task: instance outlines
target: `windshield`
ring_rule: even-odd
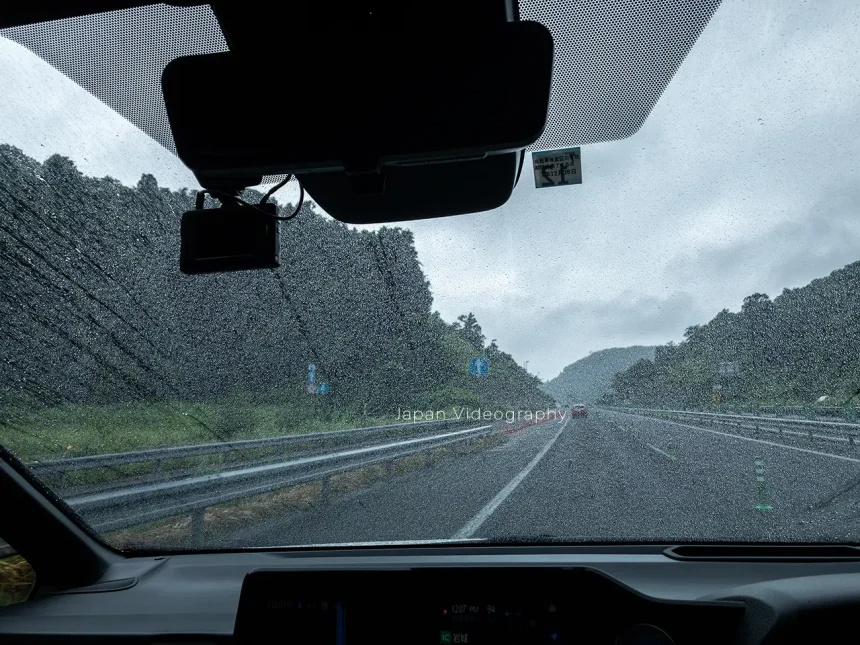
[[[0,373],[0,442],[106,542],[118,548],[183,549],[470,540],[497,542],[858,542],[860,342],[860,140],[860,52],[855,45],[860,6],[856,2],[722,2],[636,132],[618,140],[582,141],[554,114],[556,148],[580,146],[581,183],[537,189],[530,155],[511,200],[493,212],[385,226],[347,226],[332,219],[308,198],[296,219],[281,223],[281,267],[270,270],[191,276],[179,273],[179,222],[200,188],[193,175],[153,133],[167,126],[162,111],[144,119],[145,100],[132,89],[109,93],[50,44],[52,31],[0,31],[0,232],[3,369]],[[208,13],[202,28],[176,27],[211,34],[196,52],[225,48]],[[288,214],[298,202],[295,180],[272,197]],[[189,49],[140,58],[155,70]],[[244,194],[257,201],[277,177]],[[135,69],[117,66],[113,84]]]

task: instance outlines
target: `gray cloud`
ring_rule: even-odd
[[[516,354],[526,354],[535,362],[542,378],[551,378],[556,372],[544,371],[544,367],[572,355],[580,356],[605,347],[618,346],[663,344],[669,340],[680,340],[685,328],[715,313],[701,308],[691,293],[675,292],[664,297],[648,296],[626,293],[606,301],[591,300],[567,303],[543,314],[535,315],[527,324],[535,329],[535,333],[524,339],[521,346],[514,343],[510,349]]]
[[[689,275],[720,276],[720,281],[711,280],[698,286],[713,292],[736,291],[736,285],[743,285],[745,293],[760,291],[776,297],[784,288],[798,287],[860,258],[860,185],[837,181],[808,208],[808,217],[779,223],[772,228],[743,242],[728,247],[683,254],[672,259],[666,267],[666,282],[681,282]],[[741,300],[724,304],[730,309],[739,310]]]

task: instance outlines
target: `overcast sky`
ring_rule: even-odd
[[[527,171],[507,206],[490,213],[406,224],[415,234],[418,253],[432,286],[435,306],[447,321],[472,310],[488,336],[545,380],[588,352],[608,347],[679,341],[686,326],[706,322],[722,308],[738,310],[744,296],[757,291],[776,296],[786,287],[800,286],[860,258],[860,108],[860,54],[856,45],[860,19],[860,3],[854,1],[814,3],[797,0],[725,0],[639,132],[622,141],[582,147],[583,185],[538,191]],[[84,173],[135,184],[144,171],[154,174],[162,186],[194,186],[194,176],[169,152],[21,46],[0,37],[0,143],[12,143],[40,161],[56,152],[72,157]]]

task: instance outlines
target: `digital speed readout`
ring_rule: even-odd
[[[498,645],[565,644],[570,643],[565,625],[560,618],[560,608],[553,602],[514,603],[500,603],[484,600],[470,600],[465,602],[456,602],[441,606],[439,610],[439,630],[437,643],[444,645]]]

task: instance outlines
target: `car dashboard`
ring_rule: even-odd
[[[682,561],[651,550],[603,553],[560,549],[459,547],[436,549],[349,549],[275,552],[203,553],[131,558],[112,566],[107,575],[93,586],[56,592],[18,606],[0,609],[0,638],[5,643],[308,643],[334,645],[353,643],[499,644],[556,643],[601,643],[612,644],[818,642],[850,628],[860,604],[860,563],[853,561]]]

